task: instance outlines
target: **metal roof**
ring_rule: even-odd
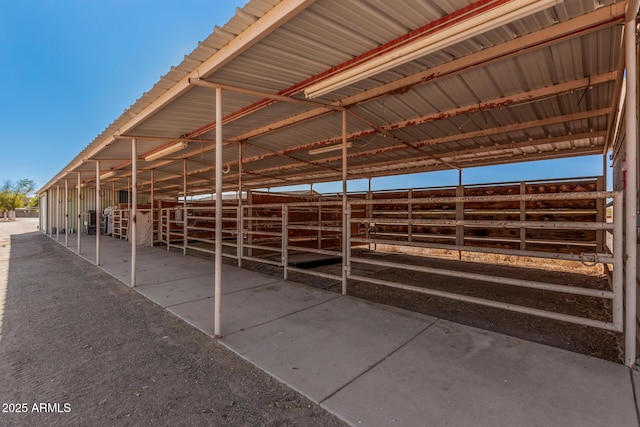
[[[564,0],[538,12],[457,41],[442,48],[341,87],[303,103],[284,102],[253,93],[223,90],[224,190],[237,190],[240,170],[243,188],[258,188],[341,179],[341,151],[312,154],[310,150],[342,143],[342,107],[347,108],[348,166],[349,179],[604,153],[613,145],[606,137],[612,133],[623,71],[620,63],[625,2],[612,0]],[[121,136],[137,136],[139,181],[148,183],[153,169],[156,191],[181,194],[185,161],[190,193],[213,192],[215,153],[215,89],[202,86],[203,81],[305,100],[304,90],[325,79],[402,47],[408,41],[446,30],[448,21],[482,8],[498,7],[508,0],[398,0],[369,0],[342,2],[327,0],[252,0],[223,27],[216,30],[108,127],[41,190],[81,173],[82,181],[90,186],[95,179],[95,160],[100,160],[100,171],[116,170],[116,176],[102,181],[103,185],[124,188],[131,173],[131,142]],[[145,154],[180,138],[190,141],[187,148],[157,161],[144,161]]]

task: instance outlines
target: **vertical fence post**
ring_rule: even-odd
[[[352,212],[352,203],[349,203],[347,208],[346,221],[347,227],[346,240],[346,277],[349,278],[351,274],[351,222]],[[344,293],[346,294],[347,290],[345,285]]]
[[[413,237],[413,228],[412,223],[413,215],[412,211],[413,205],[412,201],[413,197],[413,189],[409,189],[408,192],[408,204],[407,208],[408,214],[407,219],[408,217],[408,241],[412,243]]]
[[[596,204],[596,222],[606,222],[606,199],[599,198],[595,200]],[[606,236],[606,230],[596,230],[596,253],[603,253],[605,244]],[[605,191],[605,180],[604,176],[602,176],[597,178],[597,183],[596,192]]]
[[[460,247],[464,245],[464,225],[456,225],[456,246]],[[464,202],[460,201],[456,201],[456,221],[464,221]],[[464,197],[464,188],[461,184],[456,187],[456,197]],[[458,258],[461,259],[461,252],[462,251],[458,250]]]
[[[282,246],[281,259],[283,267],[283,274],[284,280],[288,280],[288,226],[289,206],[283,204],[282,209]]]
[[[243,207],[241,203],[237,208],[237,246],[236,250],[237,258],[237,264],[238,268],[242,268],[243,246],[243,241],[244,237],[243,232]]]
[[[322,231],[320,228],[322,225],[322,205],[318,203],[317,208],[317,224],[318,228],[317,233],[317,247],[318,249],[322,249]]]
[[[222,127],[223,129],[222,92],[222,87],[216,87],[216,97],[215,114],[216,118],[215,139],[215,236],[214,284],[214,338],[221,338],[221,296],[222,274],[222,199],[223,138]],[[185,179],[185,190],[186,188],[186,177]]]
[[[368,241],[371,237],[371,219],[373,216],[373,206],[370,202],[365,205],[365,217],[369,219],[366,224],[365,231],[366,238]],[[369,177],[369,186],[368,190],[366,194],[366,201],[373,201],[373,195],[371,189],[371,180]],[[368,248],[371,251],[371,242],[367,242]]]
[[[154,172],[153,168],[150,172],[150,177],[151,181],[150,186],[150,201],[151,229],[151,247],[155,246],[156,238],[156,217],[155,200],[154,202],[155,197],[154,190],[155,190],[154,179]],[[158,225],[161,223],[158,221]],[[158,217],[160,216],[158,212]]]
[[[186,255],[187,245],[188,241],[187,218],[187,213],[188,215],[187,208],[187,160],[183,158],[183,210],[182,214],[183,226],[183,255]]]
[[[252,232],[254,223],[252,218],[253,216],[253,209],[252,205],[253,201],[253,197],[251,189],[247,189],[247,204],[248,208],[247,213],[248,218],[247,223],[247,228],[248,232],[247,237],[247,242],[249,246],[247,250],[248,257],[253,257],[253,249],[251,246],[253,243],[253,236]]]
[[[243,212],[242,201],[243,187],[242,183],[243,161],[243,152],[242,141],[238,145],[238,199],[237,222],[237,264],[238,268],[242,268],[242,260],[243,250],[242,246],[243,240],[243,218],[242,220]]]
[[[522,226],[520,229],[520,250],[526,250],[526,226]],[[526,202],[524,199],[519,201],[520,207],[519,205],[520,211],[520,221],[525,222],[526,220]],[[526,192],[526,182],[520,182],[520,194],[525,196]]]
[[[624,246],[623,242],[624,214],[624,201],[622,192],[618,192],[614,195],[613,202],[613,221],[614,225],[613,236],[613,245],[614,267],[612,274],[612,288],[614,296],[612,303],[612,314],[613,324],[621,331],[623,327],[623,258]]]

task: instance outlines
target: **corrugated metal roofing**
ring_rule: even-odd
[[[349,107],[347,130],[352,146],[348,151],[349,177],[355,178],[590,154],[603,153],[610,112],[615,105],[615,88],[620,51],[623,2],[612,0],[593,1],[566,0],[546,10],[486,32],[314,99],[318,105],[331,102]],[[89,185],[95,178],[95,160],[101,160],[101,170],[117,170],[117,177],[106,181],[124,187],[131,172],[131,146],[128,140],[114,139],[132,119],[145,118],[125,132],[139,137],[138,158],[179,137],[190,138],[189,147],[155,162],[138,161],[140,179],[151,179],[149,170],[154,168],[158,191],[182,192],[183,159],[187,159],[188,180],[195,193],[214,186],[215,90],[198,86],[179,91],[169,102],[159,102],[205,62],[224,54],[243,32],[261,31],[265,34],[209,74],[200,77],[212,82],[304,99],[303,89],[311,83],[322,80],[328,71],[433,22],[472,4],[473,0],[370,0],[342,2],[318,0],[300,5],[292,17],[268,29],[259,25],[279,8],[293,5],[297,0],[252,0],[222,28],[216,27],[214,32],[106,129],[44,188],[55,184],[69,172],[79,172]],[[264,97],[223,91],[224,138],[223,161],[229,170],[224,176],[224,189],[236,189],[242,161],[243,186],[253,188],[341,179],[341,150],[312,155],[309,150],[341,142],[341,112],[291,103],[268,101]],[[365,96],[367,92],[395,82],[404,82],[380,94]],[[570,91],[559,85],[572,84]],[[549,37],[556,30],[562,35]],[[576,26],[565,31],[563,25]]]

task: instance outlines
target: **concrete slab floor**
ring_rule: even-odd
[[[160,305],[166,307],[213,297],[214,289],[214,283],[212,274],[208,274],[200,276],[169,281],[157,284],[138,285],[137,290],[148,298]],[[224,286],[222,290],[223,295],[264,285],[270,283],[279,281],[275,278],[255,273],[240,270],[232,268],[229,272],[222,269],[225,275]]]
[[[380,309],[377,305],[350,297],[341,296],[321,304],[237,333],[223,336],[222,343],[293,388],[308,396],[312,401],[321,402],[385,358],[425,329],[435,318],[415,313],[402,312],[391,308]],[[317,290],[316,292],[329,294],[328,292]]]
[[[197,277],[175,280],[158,284],[142,285],[137,287],[136,290],[159,305],[165,307],[213,297],[214,289],[214,285],[210,275],[206,275]]]
[[[137,270],[136,279],[136,286],[142,286],[152,284],[157,284],[180,279],[193,278],[213,274],[213,266],[202,267],[202,266],[195,267],[187,266],[182,267],[178,264],[174,265],[168,265],[160,268],[144,270]],[[124,272],[114,273],[112,275],[128,285],[131,281],[130,270],[125,270]]]
[[[223,304],[221,316],[224,320],[222,327],[222,335],[225,336],[281,318],[290,314],[322,303],[338,296],[326,293],[315,289],[290,283],[279,281],[223,295]],[[209,335],[213,336],[214,326],[214,298],[210,298],[169,306],[167,309]]]
[[[354,425],[380,426],[384,425],[477,426],[636,426],[638,422],[629,370],[622,365],[442,320],[439,320],[413,340],[325,401],[322,406]]]

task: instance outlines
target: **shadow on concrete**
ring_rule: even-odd
[[[12,227],[0,223],[0,299],[2,309],[0,332],[0,404],[7,404],[0,416],[0,425],[288,425],[295,419],[300,425],[337,426],[343,424],[324,410],[235,355],[201,333],[41,233],[27,229],[19,221]]]

